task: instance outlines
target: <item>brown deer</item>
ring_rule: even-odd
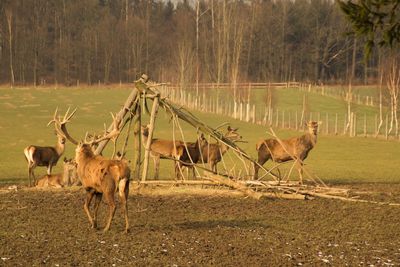
[[[83,186],[86,191],[86,198],[84,204],[84,210],[87,215],[92,228],[97,228],[97,213],[103,194],[106,199],[108,206],[108,217],[104,232],[108,231],[110,227],[116,208],[114,196],[115,192],[118,192],[125,220],[125,232],[129,231],[128,210],[127,205],[129,190],[130,169],[126,160],[111,160],[99,155],[95,155],[92,149],[92,145],[102,141],[111,139],[118,135],[119,131],[114,118],[114,129],[110,132],[106,132],[100,137],[94,135],[91,141],[86,140],[82,143],[78,143],[75,139],[70,136],[66,128],[65,124],[69,121],[73,114],[68,116],[68,111],[63,122],[56,118],[51,122],[55,122],[55,128],[71,142],[77,145],[75,159],[77,166],[77,173],[81,180]],[[94,212],[94,216],[92,217],[89,210],[89,206],[94,196],[95,197]]]
[[[80,185],[81,184],[77,174],[77,164],[76,164],[74,159],[69,159],[64,158],[63,171],[63,173],[49,175],[45,175],[39,179],[35,182],[35,186],[39,188],[46,188],[51,187],[60,188],[66,186],[76,185]]]
[[[190,142],[186,143],[186,148],[184,144],[182,144],[178,150],[179,158],[178,164],[176,166],[177,169],[175,171],[177,180],[181,177],[181,171],[183,167],[185,167],[192,170],[193,179],[195,176],[196,178],[195,171],[193,164],[195,164],[199,162],[201,157],[201,152],[208,144],[203,134],[201,134],[196,141],[197,142]]]
[[[295,160],[299,174],[299,183],[302,184],[303,182],[303,162],[307,157],[311,149],[316,145],[317,139],[318,126],[319,122],[311,121],[307,123],[308,131],[307,133],[299,137],[295,137],[284,140],[282,140],[282,145],[278,140],[274,139],[270,139],[262,140],[256,144],[256,149],[258,152],[258,164],[254,164],[255,172],[254,179],[258,179],[258,172],[261,164],[261,166],[270,159],[275,162],[280,163],[292,160]]]
[[[64,186],[63,181],[63,175],[61,174],[56,174],[52,175],[45,175],[39,179],[35,182],[35,187],[40,188],[47,188],[52,187],[57,188],[61,188]]]
[[[74,159],[70,159],[64,158],[63,173],[63,184],[66,186],[81,185],[81,181],[79,179],[77,172],[77,165]]]
[[[159,175],[159,171],[160,159],[170,158],[179,159],[180,155],[183,151],[181,146],[184,146],[184,142],[178,140],[172,141],[174,140],[168,140],[153,138],[151,142],[150,149],[150,156],[153,158],[155,170],[154,175],[154,179],[158,179]],[[148,138],[149,132],[148,125],[144,126],[142,124],[141,128],[142,140],[144,146],[146,146]]]
[[[58,141],[54,147],[48,146],[43,147],[34,145],[27,146],[24,150],[24,154],[26,159],[28,163],[29,186],[32,186],[31,177],[33,177],[33,184],[36,184],[36,178],[34,174],[34,169],[38,166],[47,166],[47,175],[51,175],[52,167],[56,165],[59,159],[65,150],[65,143],[66,139],[61,135],[57,134]]]
[[[210,167],[210,168],[213,172],[217,173],[217,164],[221,161],[224,154],[229,150],[229,146],[223,143],[213,143],[203,146],[202,151],[202,159],[200,159],[200,162],[207,163],[209,163]],[[229,126],[228,125],[227,130],[227,131],[224,135],[225,138],[233,142],[238,141],[242,139],[242,136],[237,132],[238,128],[234,129]]]

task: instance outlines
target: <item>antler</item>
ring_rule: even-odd
[[[106,128],[104,128],[104,132],[103,134],[99,136],[94,134],[95,135],[89,135],[87,132],[85,138],[84,143],[92,145],[97,144],[104,140],[115,140],[118,136],[120,134],[120,130],[121,120],[117,119],[119,118],[112,113],[111,114],[111,115],[113,119],[113,128],[109,133]],[[90,139],[90,137],[93,139],[89,140],[88,141],[88,136]]]
[[[58,135],[59,135],[67,139],[72,143],[78,146],[78,142],[73,138],[71,136],[68,132],[66,125],[74,115],[78,108],[74,108],[76,109],[70,113],[70,106],[68,109],[65,114],[63,118],[61,120],[61,116],[58,115],[58,107],[57,107],[54,114],[53,119],[49,122],[47,126],[48,126],[53,123],[55,124],[55,129]]]

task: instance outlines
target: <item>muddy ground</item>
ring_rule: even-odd
[[[182,188],[182,193],[172,194],[155,194],[131,192],[129,199],[130,234],[123,234],[124,222],[118,209],[109,233],[91,230],[82,208],[84,195],[83,189],[37,190],[25,189],[13,190],[3,189],[0,193],[0,266],[185,266],[318,266],[322,265],[343,266],[400,266],[400,207],[394,206],[345,202],[336,200],[318,199],[308,201],[267,199],[259,201],[232,194],[213,191],[203,194],[187,194],[189,190]],[[400,185],[359,185],[352,187],[368,193],[360,196],[375,200],[400,202]],[[99,225],[104,226],[106,207],[103,203],[100,209]]]

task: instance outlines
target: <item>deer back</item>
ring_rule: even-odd
[[[153,139],[150,148],[152,152],[158,154],[162,156],[171,157],[175,157],[181,153],[182,149],[179,147],[185,144],[181,141],[177,140],[175,142],[171,140]]]

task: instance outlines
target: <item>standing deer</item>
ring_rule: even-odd
[[[87,215],[92,228],[97,228],[97,213],[102,197],[104,196],[108,205],[108,217],[104,232],[109,230],[116,208],[114,194],[118,191],[125,221],[125,232],[128,232],[129,228],[127,200],[128,202],[129,188],[130,170],[126,160],[111,160],[99,155],[95,155],[92,149],[92,144],[97,144],[104,140],[110,140],[119,134],[118,125],[114,117],[114,129],[110,132],[106,132],[100,137],[94,135],[91,141],[86,140],[82,143],[78,143],[75,139],[70,136],[65,125],[73,115],[67,117],[68,111],[65,117],[68,118],[62,122],[54,118],[55,128],[71,142],[77,146],[76,150],[75,159],[77,166],[77,173],[81,180],[83,186],[86,191],[86,198],[84,204],[84,210]],[[93,218],[91,215],[89,209],[93,197],[95,197],[94,212]]]
[[[295,137],[284,140],[282,140],[282,145],[278,140],[274,139],[268,139],[260,141],[256,145],[256,149],[258,152],[258,164],[254,164],[255,172],[254,179],[258,179],[259,164],[261,166],[270,159],[275,162],[280,163],[292,160],[295,160],[299,174],[299,183],[302,184],[303,182],[303,161],[307,158],[308,154],[312,148],[316,145],[317,139],[318,126],[319,122],[311,121],[307,123],[308,131],[307,133],[299,137]]]
[[[209,163],[210,167],[213,172],[217,173],[217,164],[221,161],[224,154],[229,150],[229,146],[223,143],[212,143],[202,147],[202,159],[200,159],[200,162],[207,163]],[[237,131],[238,129],[239,128],[234,129],[229,126],[228,125],[227,130],[227,131],[224,135],[225,138],[233,142],[243,139],[242,138]]]
[[[36,178],[34,174],[34,169],[38,166],[47,166],[47,175],[51,175],[52,167],[56,165],[59,159],[64,152],[65,148],[65,143],[66,139],[61,135],[57,134],[58,141],[54,147],[48,146],[45,147],[33,145],[27,146],[24,150],[24,154],[26,159],[28,163],[29,186],[32,186],[31,177],[33,177],[33,184],[36,184]]]
[[[172,141],[174,140],[165,140],[161,139],[153,138],[151,142],[150,149],[150,156],[153,158],[155,170],[154,175],[154,179],[158,179],[159,175],[159,171],[160,159],[170,158],[179,159],[179,157],[182,152],[182,144],[184,147],[184,142],[178,140]],[[148,138],[149,132],[148,125],[144,126],[142,124],[141,128],[142,140],[144,146],[146,146]],[[176,163],[175,167],[178,164]]]
[[[194,178],[195,176],[196,178],[195,171],[193,164],[195,164],[199,162],[201,157],[201,152],[208,144],[203,134],[199,136],[195,143],[191,142],[186,143],[186,148],[184,144],[182,144],[178,150],[179,158],[178,164],[176,166],[176,171],[175,169],[176,177],[178,180],[181,174],[180,170],[182,170],[182,166],[192,170],[192,174]]]

